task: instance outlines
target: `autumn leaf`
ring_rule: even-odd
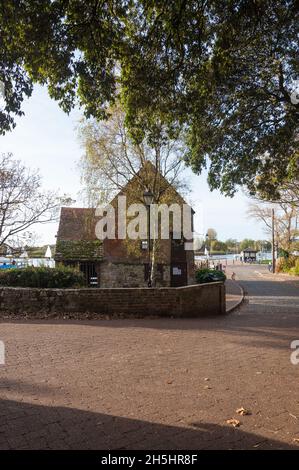
[[[233,418],[231,419],[226,420],[226,423],[233,426],[234,427],[239,427],[241,423],[240,422],[239,420]]]
[[[236,412],[238,414],[243,415],[241,416],[249,415],[252,413],[247,409],[243,408],[245,407],[241,407],[237,409]]]

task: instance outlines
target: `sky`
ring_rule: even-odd
[[[57,103],[49,97],[46,88],[39,86],[35,86],[32,96],[24,102],[22,108],[26,115],[16,119],[16,129],[0,137],[0,153],[12,152],[15,158],[21,160],[27,166],[33,169],[39,169],[43,179],[43,188],[48,189],[57,189],[61,193],[69,195],[76,201],[74,205],[78,207],[84,207],[80,194],[82,189],[78,164],[83,151],[78,139],[76,127],[81,116],[80,110],[76,109],[69,115],[65,114],[59,107]],[[206,172],[199,176],[193,174],[190,169],[186,169],[185,173],[191,188],[190,200],[195,211],[195,231],[204,236],[208,228],[214,228],[220,240],[231,238],[241,240],[245,238],[260,239],[267,238],[262,225],[248,218],[246,213],[248,209],[249,199],[240,191],[232,198],[225,197],[217,191],[211,192],[206,181]],[[54,244],[59,223],[52,223],[45,225],[35,226],[34,230],[38,235],[38,244]]]

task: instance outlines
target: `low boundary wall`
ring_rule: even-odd
[[[211,315],[220,315],[225,313],[225,285],[221,282],[194,285],[176,288],[98,288],[64,289],[19,288],[7,287],[0,287],[0,317],[6,312],[22,315],[30,314],[34,316],[40,313],[60,316],[76,313],[80,318],[80,313],[107,314],[117,314],[145,316],[152,315],[182,317],[197,317]]]

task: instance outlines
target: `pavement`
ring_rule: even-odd
[[[230,313],[231,312],[236,308],[240,306],[244,299],[245,294],[243,289],[241,285],[236,281],[229,278],[228,277],[225,283],[226,293],[226,313]]]
[[[6,364],[0,367],[0,449],[295,449],[299,450],[299,397],[298,392],[299,366],[291,363],[291,341],[299,338],[299,281],[295,279],[281,278],[267,272],[264,266],[233,266],[238,281],[246,292],[245,302],[230,314],[219,317],[199,319],[132,319],[91,321],[49,320],[0,321],[0,340],[4,341],[6,350]],[[236,411],[242,407],[250,413],[244,416]]]

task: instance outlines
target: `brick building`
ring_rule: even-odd
[[[61,212],[57,238],[55,259],[57,263],[77,267],[85,273],[87,285],[97,285],[101,287],[143,287],[147,286],[150,262],[147,239],[120,239],[116,230],[116,239],[109,239],[99,240],[96,236],[96,225],[100,218],[96,216],[95,209],[87,208],[78,208],[62,207]],[[182,286],[194,283],[194,254],[192,250],[185,250],[185,240],[182,233],[174,236],[172,223],[170,219],[169,228],[169,239],[162,239],[158,237],[155,250],[155,273],[154,277],[156,286]],[[118,196],[126,195],[127,207],[133,203],[143,203],[144,181],[144,174],[141,182],[137,174],[116,197],[110,203],[115,209],[117,228]],[[179,193],[166,180],[162,175],[158,174],[161,191],[160,203],[169,204],[176,203],[182,207],[186,203]],[[148,166],[147,171],[150,167],[148,187],[151,183],[154,166]]]

